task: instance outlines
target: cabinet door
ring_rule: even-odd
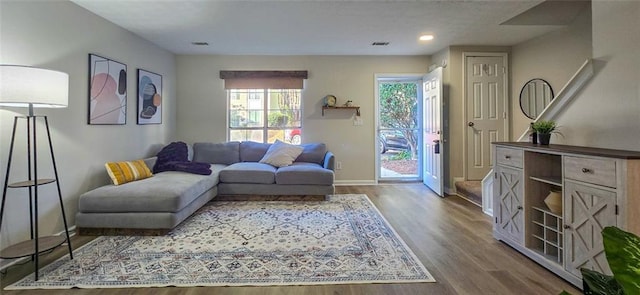
[[[523,181],[522,177],[523,173],[522,170],[504,167],[505,166],[497,166],[495,170],[496,177],[494,184],[494,208],[495,226],[497,231],[511,240],[516,242],[522,245],[524,238]]]
[[[601,232],[605,226],[616,226],[616,193],[569,181],[565,181],[564,205],[565,229],[565,269],[577,277],[581,277],[580,268],[587,268],[607,274],[611,274],[605,255]]]

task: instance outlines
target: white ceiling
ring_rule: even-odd
[[[430,55],[450,45],[485,45],[508,46],[517,44],[561,27],[548,25],[499,25],[543,2],[541,0],[401,1],[333,1],[311,0],[276,1],[162,0],[70,0],[86,9],[176,54],[290,55]],[[418,41],[419,35],[428,33],[436,36],[433,41]],[[209,42],[209,46],[192,46],[193,41]],[[388,46],[370,46],[377,41],[391,42]]]

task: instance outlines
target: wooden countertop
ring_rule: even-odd
[[[551,153],[563,153],[580,154],[584,155],[604,157],[626,159],[640,159],[640,151],[636,151],[622,150],[599,148],[580,146],[562,145],[554,144],[546,145],[534,144],[527,142],[492,142],[492,144],[500,146],[521,148],[527,150]]]

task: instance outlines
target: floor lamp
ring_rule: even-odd
[[[28,108],[28,116],[15,116],[14,118],[0,211],[0,231],[2,227],[2,222],[4,215],[8,189],[28,188],[29,198],[29,208],[31,239],[8,247],[0,251],[0,258],[15,258],[31,256],[35,266],[35,280],[38,280],[38,273],[39,267],[38,258],[40,253],[50,250],[67,242],[70,258],[73,259],[72,250],[57,170],[49,128],[47,116],[34,115],[33,108],[63,108],[68,106],[68,91],[69,79],[66,73],[50,70],[25,66],[5,65],[0,65],[0,106]],[[56,183],[62,217],[65,229],[65,237],[59,236],[40,237],[38,230],[38,216],[39,186]],[[9,184],[9,179],[16,135],[16,129],[19,120],[24,120],[26,124],[27,162],[27,180]],[[38,170],[37,135],[36,129],[37,118],[44,121],[55,179],[47,179],[39,178]]]

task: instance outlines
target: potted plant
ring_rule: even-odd
[[[640,294],[640,238],[632,233],[624,231],[614,226],[604,227],[602,232],[603,242],[606,258],[613,275],[613,276],[606,275],[586,268],[581,268],[583,279],[584,294],[609,295],[617,295]],[[570,293],[563,291],[560,295],[569,295]]]
[[[540,144],[545,145],[549,144],[551,134],[554,133],[562,135],[557,129],[558,127],[554,121],[541,120],[532,124],[531,127],[533,131],[537,133],[538,141],[539,139]]]

